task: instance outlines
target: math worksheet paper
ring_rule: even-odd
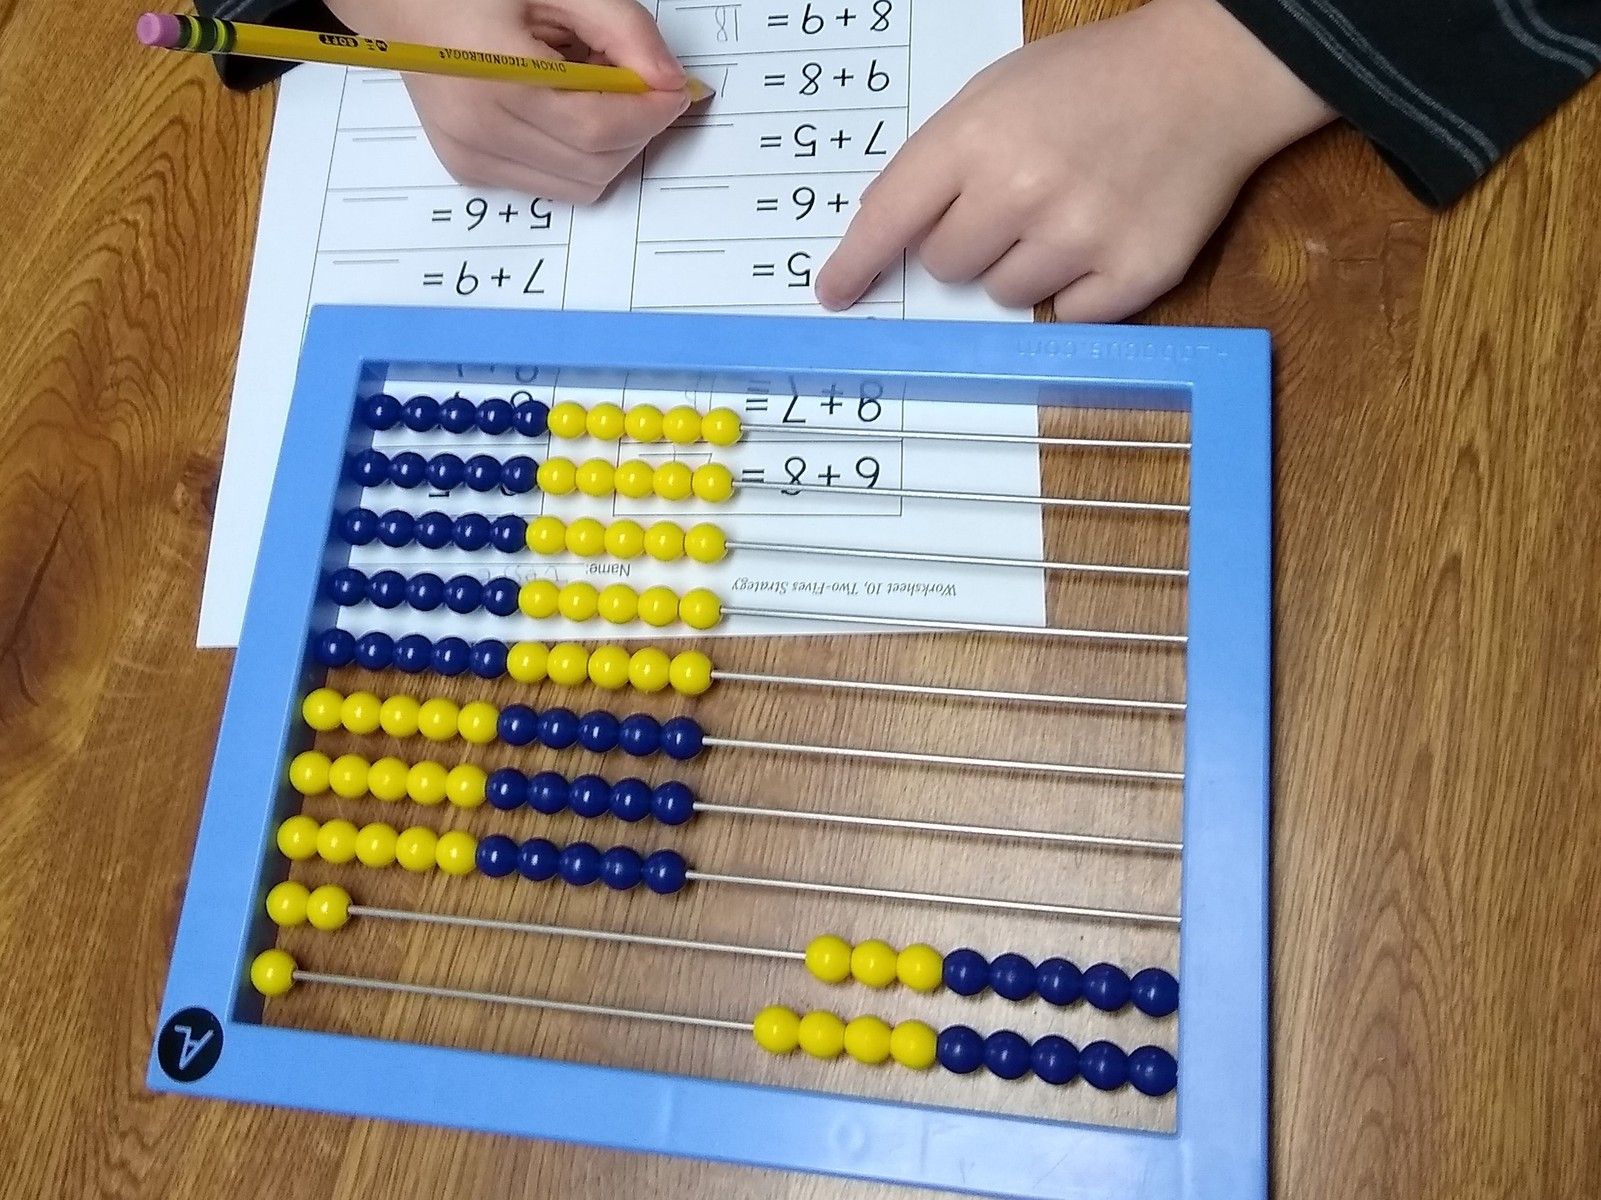
[[[1018,0],[650,0],[669,45],[718,95],[680,119],[596,205],[578,208],[525,195],[456,186],[432,152],[399,75],[302,65],[281,83],[199,627],[204,647],[236,644],[264,519],[307,315],[319,303],[827,315],[813,299],[813,277],[848,224],[863,189],[916,128],[978,71],[1022,43]],[[1037,559],[1041,548],[1040,513],[1033,506],[918,502],[864,496],[857,489],[940,486],[954,478],[1005,482],[1005,490],[1028,492],[1039,482],[1033,446],[963,446],[908,440],[766,436],[729,463],[752,479],[837,486],[841,493],[754,493],[726,513],[731,535],[777,543],[833,543]],[[886,616],[1040,623],[1044,615],[1043,575],[1038,571],[768,554],[718,572],[726,592],[742,587],[779,607]],[[738,396],[749,422],[806,422],[825,429],[970,428],[1032,434],[1038,417],[1033,407],[920,405],[911,397]],[[1028,320],[994,305],[977,289],[941,286],[912,264],[893,268],[846,317]],[[498,511],[541,514],[545,497],[499,498]],[[729,632],[797,631],[793,624],[746,621]],[[589,569],[577,561],[540,568],[565,579]],[[435,496],[428,505],[449,511],[461,503]],[[492,563],[462,564],[487,575]]]

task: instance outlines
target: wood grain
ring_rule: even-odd
[[[1594,1098],[1601,1080],[1601,875],[1595,850],[1601,835],[1601,423],[1601,249],[1593,157],[1601,95],[1593,88],[1546,125],[1464,203],[1442,217],[1422,211],[1353,135],[1337,132],[1300,146],[1264,171],[1184,286],[1145,320],[1266,326],[1275,332],[1278,388],[1274,1075],[1274,1190],[1284,1197],[1581,1197],[1601,1170]],[[36,49],[21,33],[56,11],[41,0],[0,4],[0,94],[7,256],[0,291],[0,732],[0,1013],[0,1193],[19,1196],[629,1194],[868,1198],[911,1191],[147,1095],[141,1081],[226,678],[227,656],[192,649],[271,99],[223,95],[205,64],[137,53],[120,5],[81,8],[81,54]],[[892,674],[904,654],[933,675],[969,679],[970,648],[959,641],[885,639],[863,667]],[[957,737],[956,714],[897,703],[863,717],[896,739]],[[415,968],[489,970],[425,939],[376,947]],[[1052,0],[1028,7],[1036,35],[1118,6]],[[595,962],[566,951],[536,960],[557,986],[579,988]],[[935,843],[889,840],[878,851],[915,875],[938,855]],[[733,825],[715,849],[754,855],[763,839]],[[1055,662],[1031,653],[996,668],[1033,679]],[[927,927],[888,910],[871,915],[892,938]],[[824,787],[826,773],[794,765],[785,787]],[[743,664],[803,654],[772,645],[738,652]],[[750,786],[749,764],[729,763],[722,787]],[[857,866],[833,844],[819,856],[841,873]],[[700,1055],[687,1040],[648,1053]]]

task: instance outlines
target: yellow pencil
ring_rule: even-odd
[[[137,20],[136,37],[146,46],[206,54],[231,54],[293,62],[314,62],[503,81],[563,90],[639,94],[655,90],[635,72],[624,68],[428,46],[358,36],[304,31],[162,13],[146,13]],[[713,88],[691,77],[685,86],[696,101],[713,96]]]

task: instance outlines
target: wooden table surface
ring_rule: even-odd
[[[1181,290],[1143,320],[1271,328],[1277,355],[1277,563],[1274,871],[1273,1176],[1280,1197],[1584,1197],[1601,1173],[1601,855],[1601,244],[1596,162],[1601,90],[1590,88],[1450,214],[1423,211],[1349,131],[1319,136],[1268,167]],[[891,1197],[910,1191],[152,1096],[142,1080],[230,660],[194,650],[194,632],[271,110],[270,95],[224,95],[205,64],[135,52],[127,5],[80,5],[84,56],[36,50],[24,33],[56,13],[44,0],[0,2],[0,106],[5,260],[0,275],[0,982],[0,1191],[8,1196],[473,1195]],[[1119,5],[1050,0],[1029,6],[1035,34]]]

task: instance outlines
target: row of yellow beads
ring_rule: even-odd
[[[278,884],[269,891],[265,904],[270,919],[279,927],[292,927],[308,923],[320,931],[334,931],[348,923],[351,898],[344,889],[335,885],[322,885],[311,891],[298,881],[288,880]]]
[[[626,624],[638,619],[653,627],[660,628],[679,620],[696,629],[711,629],[722,620],[722,605],[718,597],[707,589],[697,588],[680,595],[669,588],[657,585],[639,592],[625,584],[612,584],[601,590],[583,580],[559,586],[549,580],[539,579],[523,584],[518,595],[519,610],[526,616],[542,619],[558,615],[574,622],[586,622],[598,617],[612,624]]]
[[[707,691],[712,684],[713,663],[700,651],[684,651],[672,656],[659,648],[647,647],[631,652],[619,645],[602,645],[591,651],[576,643],[564,642],[548,646],[534,642],[517,642],[508,647],[507,673],[522,684],[535,684],[548,680],[567,687],[589,682],[609,691],[629,686],[644,693],[656,693],[669,686],[682,695],[697,696]]]
[[[323,823],[303,814],[286,818],[277,831],[276,842],[280,852],[293,861],[304,861],[316,857],[335,865],[358,861],[366,867],[381,868],[397,863],[406,870],[421,873],[437,867],[448,875],[463,876],[476,870],[477,839],[462,830],[439,833],[425,827],[411,827],[399,832],[385,823],[371,823],[358,829],[352,822],[340,818]]]
[[[636,500],[652,496],[669,501],[680,501],[694,497],[707,502],[718,503],[728,500],[735,489],[730,469],[720,463],[707,463],[693,469],[683,462],[671,461],[654,466],[642,460],[629,460],[617,465],[598,457],[577,464],[565,457],[555,456],[547,459],[537,467],[536,478],[540,489],[548,495],[562,496],[576,492],[600,499],[616,494]]]
[[[853,945],[834,935],[823,935],[813,939],[805,950],[805,965],[815,978],[827,983],[839,983],[850,977],[868,987],[883,988],[896,981],[918,992],[933,992],[942,982],[943,960],[938,950],[923,944],[914,944],[899,951],[883,940],[873,939]]]
[[[898,1064],[917,1070],[927,1070],[936,1060],[937,1036],[933,1028],[920,1021],[904,1021],[892,1027],[875,1016],[861,1016],[846,1022],[831,1012],[813,1011],[802,1016],[788,1008],[774,1005],[762,1009],[752,1022],[753,1037],[762,1048],[776,1055],[789,1054],[798,1048],[818,1059],[834,1059],[843,1052],[858,1062],[874,1066],[892,1057]]]
[[[639,404],[625,411],[613,403],[600,403],[587,409],[575,401],[556,403],[549,411],[547,422],[551,436],[560,439],[574,439],[586,436],[600,440],[618,441],[625,437],[640,443],[656,443],[664,440],[680,446],[704,441],[717,446],[730,446],[741,440],[742,424],[739,415],[729,408],[713,408],[703,415],[691,406],[675,406],[664,412],[651,404]]]
[[[388,803],[406,799],[425,806],[434,806],[448,799],[455,808],[474,809],[485,803],[487,776],[483,769],[467,762],[450,768],[429,760],[410,764],[389,756],[370,763],[360,755],[346,754],[331,760],[320,751],[310,750],[297,755],[290,764],[287,776],[292,787],[303,796],[318,796],[330,791],[344,799],[356,799],[368,795]]]
[[[529,549],[544,556],[568,553],[587,558],[608,554],[627,561],[644,554],[658,561],[677,561],[686,556],[700,563],[720,562],[727,555],[727,538],[722,529],[709,523],[698,524],[686,529],[670,521],[655,522],[647,528],[627,518],[605,524],[593,518],[580,518],[569,523],[549,515],[530,521],[524,538]]]
[[[500,709],[485,701],[472,701],[461,705],[444,697],[420,701],[402,694],[384,699],[364,690],[346,695],[326,686],[309,693],[302,704],[302,715],[308,726],[322,733],[342,728],[351,733],[366,735],[380,730],[401,739],[419,734],[436,742],[459,737],[472,744],[483,745],[496,740]]]

